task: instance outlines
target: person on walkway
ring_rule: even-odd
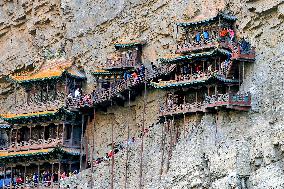
[[[209,41],[209,34],[207,30],[204,30],[203,33],[204,40],[207,42]]]
[[[78,87],[75,91],[75,98],[79,98],[81,96],[80,89]]]
[[[235,36],[235,33],[233,29],[229,29],[228,32],[230,36],[230,40],[233,41]]]

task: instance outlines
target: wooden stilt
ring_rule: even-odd
[[[242,62],[242,73],[243,79],[242,77],[242,82],[244,82],[245,78],[245,71],[244,62]]]
[[[80,152],[80,173],[83,169],[82,163],[83,157],[83,140],[84,132],[83,134],[84,122],[84,116],[82,113],[82,117],[81,132],[81,137]]]
[[[38,168],[37,172],[38,176],[38,179],[37,188],[39,188],[40,182],[40,163],[38,163],[38,167],[36,168]]]
[[[13,176],[13,167],[11,165],[10,170],[11,168],[11,174],[10,172],[11,177],[10,184],[10,188],[12,188],[12,184]]]
[[[141,157],[140,162],[140,178],[139,189],[142,189],[143,185],[143,159],[144,143],[144,136],[145,120],[146,103],[147,86],[146,79],[146,72],[145,74],[144,89],[143,106],[143,110],[142,127],[142,133],[141,146],[140,159]]]
[[[51,169],[51,186],[53,189],[54,182],[53,178],[54,180],[54,164],[52,161],[51,166],[52,166]]]
[[[129,148],[130,132],[130,123],[128,123],[127,126],[127,133],[126,148],[126,156],[125,171],[125,189],[127,189],[128,173],[128,166],[129,152]],[[130,104],[131,96],[131,92],[129,89],[128,100],[128,104],[129,114],[131,111]]]
[[[27,162],[25,162],[24,167],[24,176],[23,180],[24,182],[24,186],[26,186],[26,174],[27,168],[26,170]]]
[[[114,132],[113,134],[114,130],[114,125],[112,121],[111,126],[111,134],[112,146],[111,155],[112,153],[111,159],[112,157],[111,162],[112,160],[111,167],[111,189],[114,189]]]
[[[60,187],[61,173],[61,159],[59,156],[58,162],[59,160],[58,165],[59,163],[58,173],[58,177],[59,189]],[[81,165],[81,164],[80,163],[80,165]]]
[[[161,151],[162,149],[161,162],[160,173],[159,180],[161,180],[161,177],[163,173],[164,156],[165,140],[165,125],[167,122],[167,120],[165,116],[165,121],[162,127],[162,131],[161,142]]]
[[[15,145],[17,149],[18,144],[17,146],[18,140],[18,126],[16,130],[15,144]]]
[[[3,169],[4,173],[4,180],[6,180],[6,164],[4,164],[4,171]],[[5,183],[4,181],[3,183],[3,189],[5,189],[6,188]]]
[[[74,124],[72,124],[71,127],[71,138],[70,136],[71,140],[70,143],[72,144],[70,144],[72,148],[73,146],[73,140],[74,136],[73,138],[74,132]]]
[[[63,123],[62,136],[62,145],[64,145],[65,141],[65,119]]]
[[[93,140],[92,152],[91,159],[92,162],[91,167],[92,165],[91,169],[92,179],[91,185],[91,188],[93,188],[94,180],[94,168],[93,161],[95,160],[94,156],[95,150],[95,133],[96,129],[95,125],[96,126],[95,124],[96,112],[94,107],[94,115],[93,120],[94,126],[93,124],[94,129]]]
[[[241,71],[240,64],[238,64],[239,70],[239,88],[240,90],[241,82],[241,72],[240,69]]]
[[[174,117],[173,120],[170,121],[169,129],[169,133],[170,141],[168,152],[168,159],[167,163],[166,172],[168,172],[170,163],[172,147],[173,146],[172,131]]]

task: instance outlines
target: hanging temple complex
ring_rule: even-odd
[[[249,91],[241,91],[240,86],[245,80],[245,64],[254,64],[255,56],[255,51],[248,41],[239,38],[236,34],[235,22],[237,17],[220,12],[214,17],[196,22],[176,23],[177,29],[176,51],[170,55],[166,55],[155,62],[148,65],[144,64],[142,58],[143,48],[148,45],[146,40],[117,43],[114,47],[115,51],[102,65],[95,67],[92,76],[96,82],[95,90],[89,94],[85,94],[85,89],[88,84],[85,72],[73,62],[62,57],[46,60],[37,68],[14,73],[9,76],[9,80],[15,84],[15,90],[20,88],[25,91],[25,98],[23,102],[19,100],[16,92],[13,108],[1,113],[2,123],[0,127],[2,135],[1,142],[0,158],[2,177],[2,184],[6,186],[16,184],[11,178],[22,177],[17,180],[17,184],[26,185],[31,182],[38,187],[38,181],[46,181],[45,187],[55,188],[61,181],[62,173],[71,172],[75,174],[91,166],[93,168],[96,162],[89,150],[86,135],[88,125],[94,125],[97,111],[105,111],[115,104],[122,106],[147,90],[164,90],[166,95],[159,99],[159,122],[166,124],[179,120],[184,121],[186,116],[209,114],[215,114],[219,111],[251,111],[251,95]],[[176,137],[178,138],[185,134],[184,122],[181,125]],[[40,176],[44,170],[49,173],[47,177]],[[116,147],[112,138],[112,154]],[[141,132],[145,132],[144,123]],[[115,155],[111,154],[110,159]]]

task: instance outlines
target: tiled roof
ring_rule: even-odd
[[[213,17],[198,21],[189,22],[185,22],[177,23],[177,25],[183,27],[187,27],[199,25],[205,25],[211,22],[214,22],[219,20],[220,19],[232,22],[232,21],[236,21],[237,19],[237,17],[225,13],[219,12],[218,14]]]
[[[43,64],[39,69],[32,72],[30,72],[23,74],[11,75],[10,78],[15,81],[22,83],[30,81],[37,81],[49,79],[53,79],[58,78],[62,76],[64,72],[66,72],[70,75],[76,77],[81,77],[79,78],[85,77],[84,74],[77,69],[73,65],[72,67],[72,62],[69,60],[61,59],[58,59],[54,60],[49,60],[44,63]]]

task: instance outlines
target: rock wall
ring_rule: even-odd
[[[253,99],[253,110],[247,113],[235,112],[222,112],[200,116],[187,116],[186,137],[179,140],[173,147],[171,158],[169,158],[170,141],[169,132],[165,136],[164,158],[162,158],[162,125],[157,123],[158,99],[163,95],[161,91],[150,92],[147,96],[146,127],[154,125],[145,141],[143,171],[143,182],[144,188],[212,188],[216,189],[237,188],[250,188],[254,189],[275,188],[284,188],[283,157],[284,146],[283,105],[284,96],[283,89],[284,68],[283,59],[284,49],[282,40],[284,25],[284,4],[283,0],[173,0],[115,0],[103,1],[81,0],[72,1],[68,0],[43,0],[39,1],[19,0],[1,0],[0,5],[0,100],[3,111],[14,102],[14,96],[15,86],[7,80],[7,75],[16,70],[24,69],[28,66],[39,67],[43,61],[47,49],[53,51],[60,49],[65,50],[67,58],[73,59],[77,64],[83,66],[87,73],[93,70],[95,66],[105,61],[108,54],[114,51],[113,44],[120,40],[138,39],[147,41],[143,54],[143,61],[147,64],[166,54],[171,53],[175,50],[176,29],[175,22],[193,19],[201,19],[212,16],[220,9],[225,8],[232,10],[238,18],[238,35],[248,38],[256,48],[257,55],[255,64],[246,65],[245,81],[241,88],[252,93]],[[131,135],[137,135],[141,126],[142,105],[143,101],[141,96],[131,103],[131,108],[114,106],[106,112],[97,112],[95,127],[88,127],[88,135],[90,140],[95,137],[97,155],[103,155],[107,149],[107,145],[111,140],[111,123],[115,125],[114,140],[119,141],[126,138],[126,125],[131,123]],[[131,147],[130,154],[128,188],[137,188],[139,184],[140,140]],[[110,188],[110,173],[111,165],[101,163],[94,173],[94,188]],[[124,188],[125,152],[121,152],[115,159],[115,188]],[[81,181],[90,181],[91,174],[89,170],[79,175],[82,180],[76,184],[86,188],[90,188],[91,183]],[[159,177],[162,159],[164,159],[161,181]],[[184,127],[181,120],[176,122],[177,127]]]

